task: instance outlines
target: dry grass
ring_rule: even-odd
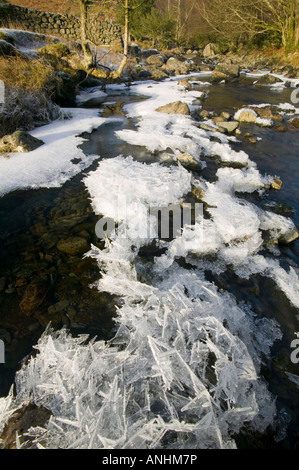
[[[63,14],[73,14],[78,16],[80,11],[79,8],[79,2],[72,0],[9,0],[8,4],[9,3],[33,9],[49,12]]]

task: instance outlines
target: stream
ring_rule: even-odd
[[[103,385],[103,397],[101,420],[107,430],[98,441],[88,433],[91,447],[110,445],[120,448],[155,446],[159,448],[198,448],[233,447],[232,439],[238,448],[299,448],[299,368],[290,361],[291,343],[299,329],[299,310],[276,282],[282,272],[270,276],[257,269],[247,276],[228,260],[226,268],[218,269],[225,262],[210,254],[199,256],[172,241],[136,242],[136,254],[129,241],[119,241],[118,252],[96,237],[95,226],[102,214],[111,217],[104,194],[111,190],[111,202],[122,183],[129,199],[134,202],[130,187],[143,197],[149,184],[153,204],[166,203],[158,194],[158,164],[172,172],[168,148],[152,151],[150,144],[141,146],[137,132],[139,121],[130,107],[139,103],[145,106],[148,100],[132,87],[107,90],[108,96],[98,102],[90,101],[79,106],[101,110],[102,116],[112,118],[97,129],[82,135],[85,140],[80,146],[85,155],[98,155],[88,167],[58,188],[31,189],[11,192],[0,198],[0,337],[5,342],[6,362],[0,365],[0,397],[6,397],[24,358],[28,357],[50,322],[54,330],[69,329],[70,337],[54,335],[56,348],[71,361],[69,351],[78,350],[78,361],[86,360],[86,370],[96,368],[83,354],[103,354],[99,367],[107,368],[107,387]],[[246,152],[261,174],[279,177],[283,183],[281,191],[245,192],[240,195],[251,212],[253,206],[261,210],[279,207],[280,212],[299,226],[299,200],[298,196],[299,150],[298,130],[290,129],[284,132],[251,124],[240,124],[242,135],[228,143],[233,150]],[[244,105],[290,103],[290,89],[257,88],[248,80],[230,84],[194,85],[194,90],[208,92],[201,108],[217,115],[224,111],[232,114]],[[72,376],[66,394],[69,398],[57,398],[57,404],[51,391],[45,400],[37,394],[37,404],[48,403],[53,414],[62,417],[61,426],[68,426],[67,420],[72,420],[74,429],[80,428],[88,417],[83,411],[83,391]],[[195,202],[188,188],[188,173],[183,169],[169,174],[161,172],[161,187],[175,202],[177,197],[185,202]],[[263,249],[259,252],[272,264],[278,261],[288,274],[290,267],[299,273],[299,239],[292,243],[279,246],[279,251]],[[214,207],[218,193],[212,193],[219,168],[225,168],[214,158],[202,154],[203,171],[193,172],[198,184],[207,184],[208,207]],[[167,346],[161,342],[157,327],[151,323],[150,312],[157,316],[159,326],[169,314],[169,323],[162,328],[170,331]],[[112,375],[127,352],[129,367],[122,382],[112,381]],[[23,372],[18,383],[29,390],[20,393],[19,402],[37,385],[27,372]],[[74,431],[61,427],[66,436],[62,446],[84,446]],[[88,341],[80,343],[81,334],[89,335],[101,343],[91,352]],[[52,427],[49,432],[49,446],[55,447],[62,435]],[[123,424],[121,400],[127,401],[131,421]],[[262,409],[253,428],[248,424],[255,408],[255,399]],[[156,359],[154,376],[145,360],[150,350]],[[77,405],[76,417],[72,418],[68,402],[73,392]],[[150,337],[148,350],[137,350],[143,334]],[[45,340],[40,347],[45,361],[53,347]],[[230,365],[242,357],[246,365],[242,371],[230,369]],[[262,382],[252,377],[246,385],[244,375],[253,376],[251,356]],[[176,255],[173,259],[164,254],[172,242]],[[88,383],[92,394],[97,378],[93,371]],[[184,312],[185,319],[172,318],[172,309]],[[65,363],[56,367],[63,378],[68,376]],[[245,137],[246,131],[260,139],[254,145]],[[142,188],[143,168],[149,168],[148,181]],[[144,442],[138,434],[146,415],[149,422],[143,428]],[[158,305],[169,305],[169,312],[158,313]],[[211,217],[221,217],[216,212],[203,216],[208,224]],[[247,320],[236,319],[241,308],[246,314]],[[103,345],[112,342],[111,358]],[[273,427],[271,415],[274,406],[277,418]],[[222,438],[218,440],[213,430],[219,427]],[[44,389],[50,388],[51,378],[46,377]],[[202,381],[199,386],[192,374],[198,374]],[[234,380],[240,385],[238,393],[231,384]],[[259,359],[257,350],[264,344],[265,348]],[[198,339],[192,332],[192,325],[200,333]],[[184,124],[177,121],[170,124],[178,128]],[[197,323],[196,311],[200,312],[201,323]],[[214,310],[217,323],[210,323]],[[136,352],[140,360],[128,358]],[[207,354],[205,349],[210,343],[214,345]],[[128,435],[125,444],[121,439],[126,431]],[[242,344],[235,340],[240,331]],[[147,131],[159,134],[154,126]],[[143,316],[149,323],[141,326]],[[82,257],[92,247],[92,254]],[[181,334],[176,336],[174,323]],[[100,406],[92,401],[90,408]],[[131,422],[131,435],[126,429]],[[74,362],[72,371],[80,367]],[[172,348],[177,348],[176,360]],[[276,405],[270,406],[271,397]],[[118,314],[122,320],[114,321]]]

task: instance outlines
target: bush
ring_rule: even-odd
[[[64,114],[59,107],[55,104],[40,91],[36,90],[28,91],[24,92],[21,88],[6,88],[5,93],[5,101],[4,105],[0,106],[0,138],[4,136],[12,133],[18,130],[23,130],[28,131],[33,129],[39,125],[43,125],[60,118],[64,118]]]

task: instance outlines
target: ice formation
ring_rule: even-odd
[[[83,143],[85,139],[78,136],[85,132],[90,132],[94,129],[104,124],[108,119],[99,117],[97,110],[87,109],[75,109],[65,109],[66,113],[71,113],[72,117],[62,121],[58,120],[44,126],[35,129],[30,134],[44,142],[44,145],[33,151],[26,153],[13,153],[9,157],[0,156],[0,171],[1,175],[0,188],[0,196],[15,190],[45,187],[58,187],[71,178],[85,169],[89,167],[94,160],[99,158],[98,154],[86,156],[78,146]]]
[[[120,156],[100,161],[97,169],[83,178],[96,214],[114,219],[118,226],[110,235],[103,251],[93,246],[87,255],[97,259],[101,276],[93,287],[119,297],[116,321],[117,330],[113,339],[107,343],[82,336],[74,339],[65,329],[55,332],[48,328],[37,344],[37,353],[18,373],[16,379],[16,396],[0,400],[0,423],[5,422],[15,408],[30,400],[49,409],[53,415],[45,428],[31,428],[28,433],[33,446],[51,448],[109,448],[121,449],[152,448],[183,449],[236,447],[234,437],[244,427],[261,432],[274,422],[276,414],[275,402],[260,374],[261,364],[271,353],[271,345],[282,336],[277,321],[259,316],[244,302],[239,304],[231,294],[220,290],[205,278],[205,268],[219,274],[229,266],[243,278],[258,273],[272,278],[293,304],[299,306],[298,276],[294,269],[286,271],[280,266],[279,261],[261,254],[264,231],[272,231],[273,236],[293,228],[291,220],[259,209],[239,194],[260,191],[273,180],[268,176],[262,176],[246,153],[233,151],[228,137],[222,136],[221,142],[211,142],[207,132],[194,126],[191,117],[159,114],[155,110],[158,106],[180,99],[192,105],[194,96],[182,92],[173,80],[156,84],[140,84],[134,90],[149,96],[149,100],[126,106],[127,113],[138,120],[136,131],[127,130],[119,131],[117,136],[137,145],[144,145],[153,151],[170,147],[175,155],[186,150],[199,161],[199,154],[219,156],[223,161],[239,161],[245,165],[243,169],[222,168],[217,171],[217,182],[210,183],[197,179],[179,164],[141,163],[132,158]],[[197,217],[194,225],[186,224],[172,241],[158,240],[158,233],[142,230],[154,221],[148,220],[146,209],[184,203],[185,196],[191,192],[192,184],[202,188],[209,218]],[[145,263],[140,260],[139,250],[154,241],[165,249],[165,253]],[[181,257],[190,264],[188,268],[179,265]]]

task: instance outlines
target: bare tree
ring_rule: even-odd
[[[223,38],[233,38],[245,36],[252,37],[267,33],[276,33],[281,39],[282,45],[286,48],[292,48],[298,44],[299,36],[299,11],[298,0],[215,0],[211,1],[203,0],[197,0],[197,7],[205,21],[213,31]]]
[[[92,65],[93,59],[93,58],[87,38],[87,24],[88,6],[90,5],[90,1],[88,0],[79,0],[80,4],[80,11],[81,33],[81,41],[84,55],[85,63],[86,68],[88,68]]]

